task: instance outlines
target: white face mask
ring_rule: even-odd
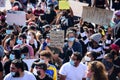
[[[10,72],[12,76],[15,76],[15,72]]]
[[[27,36],[27,39],[30,40],[31,40],[31,36]]]
[[[85,61],[91,61],[91,58],[87,56],[85,56]]]

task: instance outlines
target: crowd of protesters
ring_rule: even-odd
[[[59,7],[59,1],[57,0],[10,0],[12,7],[11,11],[24,11],[26,14],[26,26],[23,26],[15,24],[11,25],[7,24],[6,19],[6,14],[7,10],[0,11],[0,80],[119,80],[120,78],[120,33],[119,35],[120,29],[120,1],[118,0],[75,0],[75,1],[88,3],[90,7],[95,7],[105,9],[113,10],[116,11],[114,16],[115,16],[108,26],[91,23],[85,21],[80,17],[76,17],[73,12],[72,8],[65,10],[60,10]],[[51,39],[50,32],[53,31],[59,31],[61,30],[65,31],[64,32],[64,43],[63,47],[59,46],[56,46],[52,47],[50,41],[51,43]],[[24,59],[36,59],[32,64],[30,69],[28,69],[28,66],[26,62],[24,62]]]

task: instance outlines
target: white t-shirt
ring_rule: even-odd
[[[27,71],[24,71],[24,76],[22,77],[12,77],[11,73],[7,74],[4,79],[5,80],[36,80],[35,76],[31,73]]]
[[[64,64],[63,65],[60,69],[59,74],[64,75],[66,76],[66,80],[83,80],[81,79],[86,77],[85,76],[87,70],[87,66],[82,63],[80,63],[78,67],[74,67],[74,66],[69,63],[71,62],[68,62]]]

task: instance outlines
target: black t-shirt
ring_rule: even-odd
[[[36,76],[36,80],[53,80],[51,77],[46,74],[45,78],[41,79],[40,79],[38,75]]]
[[[48,23],[49,24],[55,19],[56,13],[53,9],[52,11],[51,9],[50,14],[45,14],[46,18],[46,20]]]
[[[37,40],[37,47],[36,49],[34,42],[33,44],[29,43],[29,45],[31,45],[34,50],[34,53],[35,53],[39,50],[40,44]],[[35,55],[36,54],[34,54],[34,55]]]
[[[95,6],[98,8],[106,9],[105,8],[104,3],[105,5],[105,0],[96,0],[96,2]]]
[[[114,64],[114,69],[111,75],[108,76],[109,80],[117,80],[116,76],[117,78],[117,76],[120,72],[120,67],[115,65]]]

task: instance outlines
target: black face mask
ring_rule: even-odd
[[[20,77],[20,73],[17,71],[13,77]]]
[[[37,71],[37,74],[40,75],[41,75],[40,71]]]
[[[30,14],[33,12],[31,11],[26,12],[29,14]]]

